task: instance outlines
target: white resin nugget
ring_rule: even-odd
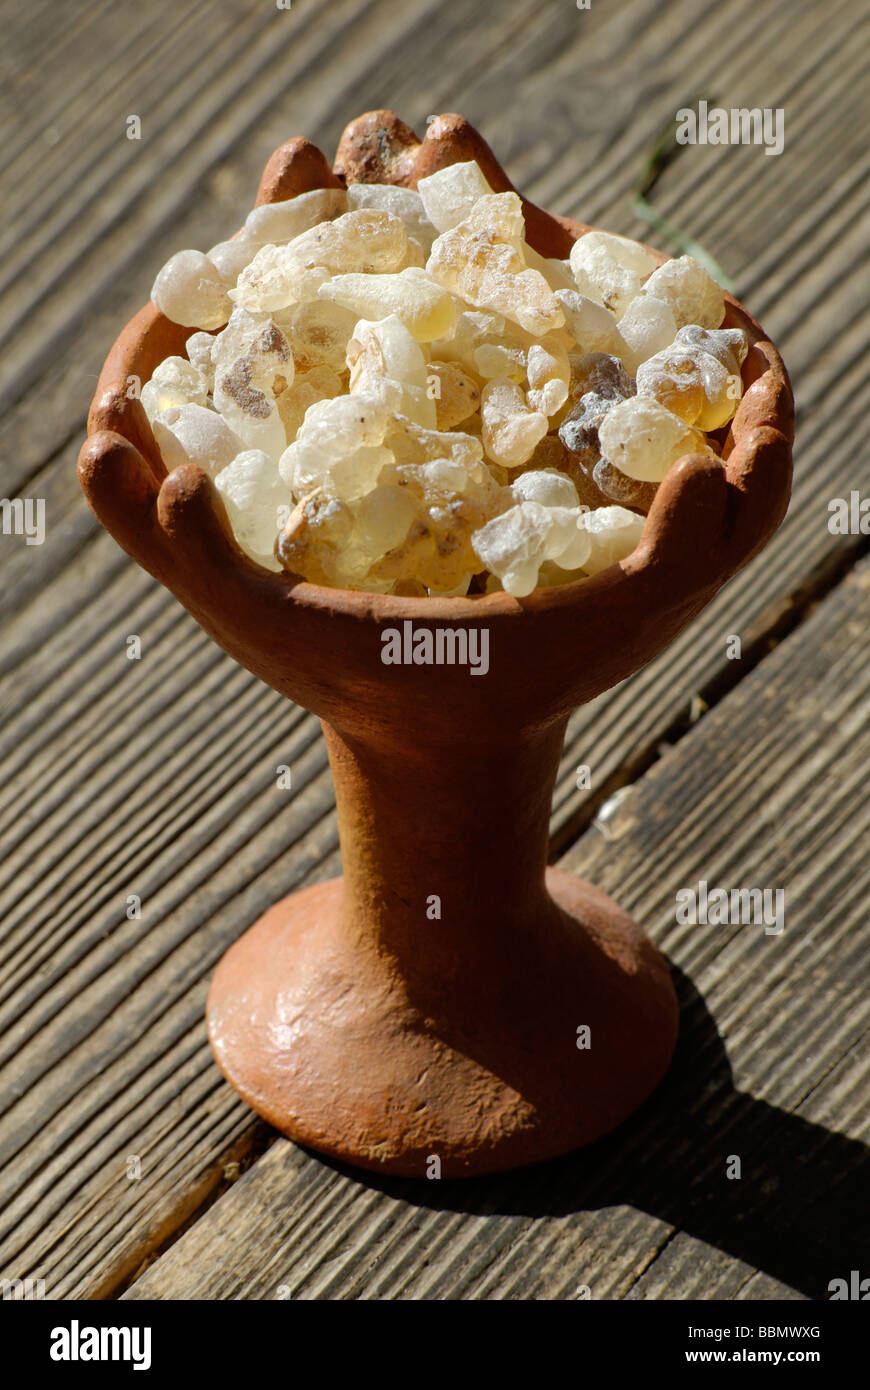
[[[153,420],[154,436],[168,471],[188,462],[193,462],[213,477],[245,449],[244,443],[217,411],[197,404],[186,404],[165,410]]]
[[[474,368],[480,377],[485,381],[500,377],[504,377],[518,384],[525,380],[528,366],[527,352],[522,344],[512,339],[504,342],[484,342],[473,350],[472,357]]]
[[[318,292],[319,298],[339,304],[354,312],[359,318],[373,320],[396,314],[417,341],[428,342],[451,334],[459,314],[458,305],[447,291],[433,282],[421,268],[409,267],[393,274],[338,274],[321,286]]]
[[[564,314],[547,281],[539,271],[526,267],[522,252],[524,225],[521,201],[515,193],[485,195],[475,203],[466,219],[436,238],[426,268],[429,275],[444,287],[475,306],[500,313],[530,333],[540,335],[564,326]]]
[[[331,222],[323,222],[282,245],[263,245],[241,275],[231,296],[236,303],[251,311],[272,311],[315,297],[318,289],[333,273],[366,273],[399,271],[409,263],[409,242],[404,223],[388,212],[362,209],[343,214]]]
[[[503,316],[483,310],[464,309],[460,314],[449,336],[435,341],[430,345],[432,356],[440,360],[456,362],[472,374],[480,375],[474,355],[481,346],[494,344],[519,346],[524,361],[524,346],[517,336],[516,329]]]
[[[350,370],[350,393],[361,392],[381,401],[387,410],[409,416],[419,424],[434,428],[437,418],[435,402],[427,390],[426,360],[422,349],[399,318],[394,314],[380,321],[372,322],[362,320],[355,326],[353,335],[348,344],[347,363]]]
[[[207,329],[216,329],[228,320],[232,307],[224,281],[214,264],[202,252],[187,249],[176,253],[159,271],[151,291],[151,297],[158,310],[171,320],[185,326]]]
[[[307,411],[300,434],[309,443],[314,444],[328,452],[347,453],[358,447],[380,444],[384,438],[391,419],[390,412],[370,397],[361,394],[343,396],[318,402]]]
[[[324,487],[332,494],[350,503],[357,502],[376,486],[384,469],[392,463],[393,456],[387,448],[378,445],[360,447],[342,455],[331,455],[307,448],[295,464],[292,476],[294,497],[301,498],[316,487]],[[286,466],[281,475],[288,476]]]
[[[374,563],[402,541],[414,520],[414,502],[400,488],[377,486],[351,506],[320,487],[298,502],[278,542],[278,552],[285,567],[314,582],[385,592],[391,587],[390,581],[377,579],[369,574]]]
[[[215,341],[214,335],[203,331],[197,331],[186,340],[185,349],[189,363],[196,369],[199,374],[204,390],[210,393],[213,389],[214,377],[214,367],[212,354]]]
[[[575,341],[577,349],[580,353],[597,352],[619,356],[625,351],[625,344],[613,313],[602,304],[580,293],[575,289],[566,290],[556,289],[555,295],[563,310],[566,328]]]
[[[272,317],[291,343],[295,363],[300,371],[308,371],[317,366],[327,366],[340,373],[345,369],[347,345],[359,316],[340,305],[316,298],[275,312]]]
[[[301,575],[312,582],[327,585],[340,585],[351,581],[342,567],[342,559],[347,557],[347,549],[354,523],[353,513],[348,505],[322,488],[312,491],[295,506],[278,541],[277,552],[284,567],[293,573]]]
[[[530,458],[536,446],[547,432],[548,422],[545,416],[528,408],[522,391],[514,382],[502,377],[486,382],[481,397],[482,439],[488,458],[507,468],[518,467]]]
[[[372,272],[392,272],[405,268],[408,252],[408,237],[403,221],[388,212],[370,209],[362,209],[346,213],[331,222],[321,223],[297,237],[285,247],[287,254],[306,267],[325,266],[331,273]]]
[[[628,557],[634,551],[641,538],[645,518],[618,505],[596,509],[585,514],[583,524],[590,541],[590,552],[582,567],[587,574],[595,574]]]
[[[249,381],[252,386],[262,391],[277,395],[293,382],[295,363],[289,341],[284,333],[270,318],[249,315],[245,310],[236,308],[225,329],[213,339],[211,358],[217,378],[221,376],[235,363],[243,360],[250,365]]]
[[[558,506],[549,508],[550,528],[544,547],[544,560],[554,562],[567,571],[574,571],[584,566],[591,552],[590,538],[585,526],[586,511],[575,506],[570,507]]]
[[[400,544],[405,538],[417,514],[415,501],[405,488],[390,483],[374,487],[361,498],[354,512],[355,540],[361,551],[369,559],[369,566]]]
[[[289,242],[322,222],[332,220],[347,211],[349,204],[346,190],[338,188],[312,190],[280,202],[264,204],[254,208],[247,216],[244,228],[244,239],[256,248],[268,244],[280,244]]]
[[[426,213],[422,197],[419,192],[401,186],[388,184],[350,184],[347,193],[349,210],[365,208],[388,212],[397,217],[404,223],[409,235],[418,242],[427,257],[438,231]]]
[[[452,164],[418,180],[417,190],[422,202],[426,217],[439,233],[447,231],[466,219],[477,201],[493,191],[476,162],[466,161]]]
[[[568,399],[571,371],[568,353],[553,334],[548,338],[529,347],[527,358],[527,373],[529,386],[528,401],[530,408],[548,417],[554,415]]]
[[[522,257],[527,267],[539,271],[550,287],[557,295],[559,291],[575,291],[575,281],[570,268],[570,263],[558,260],[543,258],[529,243],[524,240],[521,246]]]
[[[749,341],[745,332],[739,328],[723,329],[706,329],[694,323],[680,328],[675,337],[674,343],[692,350],[705,352],[715,357],[732,372],[737,373],[748,355]]]
[[[513,480],[510,486],[511,494],[516,501],[534,501],[543,506],[577,508],[579,501],[576,487],[569,477],[553,469],[528,471]]]
[[[308,409],[317,402],[339,396],[343,391],[342,379],[328,366],[317,366],[304,373],[296,373],[293,383],[277,397],[276,404],[285,432],[287,444],[294,441]]]
[[[234,287],[240,274],[253,258],[258,248],[257,244],[240,235],[239,237],[219,243],[209,249],[207,256],[217,270],[227,289]]]
[[[480,392],[473,378],[456,363],[432,361],[427,365],[427,394],[431,392],[434,396],[437,430],[450,431],[480,409]]]
[[[337,496],[360,496],[375,484],[381,468],[393,460],[390,452],[381,446],[391,418],[390,411],[378,400],[368,395],[359,394],[322,400],[308,409],[294,442],[285,449],[279,460],[280,475],[298,498],[315,487],[331,487]]]
[[[640,395],[652,397],[691,424],[704,431],[716,430],[730,420],[742,395],[743,388],[740,365],[747,350],[745,335],[739,330],[706,330],[696,325],[681,328],[672,344],[642,364],[637,370],[637,388]]]
[[[215,486],[222,497],[238,543],[245,553],[265,567],[275,570],[280,569],[273,552],[283,513],[288,516],[292,508],[292,499],[278,472],[274,459],[262,451],[249,450],[241,453],[215,476]]]
[[[614,405],[604,416],[598,431],[602,455],[616,468],[628,477],[647,482],[661,482],[673,463],[686,454],[711,452],[702,434],[656,401],[645,397],[633,396]]]
[[[642,279],[649,275],[656,267],[657,261],[653,253],[640,243],[626,237],[592,228],[573,244],[569,259],[573,270],[579,265],[588,270],[603,263],[603,259],[616,264]]]
[[[291,349],[283,332],[270,320],[259,321],[238,308],[224,332],[216,339],[213,356],[215,370],[214,403],[227,422],[243,440],[247,449],[262,449],[277,460],[286,443],[286,436],[275,398],[293,382],[295,367]]]
[[[404,541],[390,551],[372,567],[368,578],[394,585],[412,577],[428,589],[443,593],[463,586],[469,576],[481,567],[472,545],[472,538],[486,520],[486,510],[478,498],[460,493],[431,502],[424,499]]]
[[[516,597],[526,597],[537,585],[539,568],[547,560],[565,556],[567,569],[579,567],[590,552],[589,538],[581,525],[582,515],[578,510],[558,507],[549,508],[532,501],[521,501],[489,522],[471,537],[474,550],[485,567],[500,580],[504,590]]]
[[[618,353],[633,376],[640,365],[673,341],[677,330],[675,317],[669,304],[651,295],[639,294],[629,304],[619,321],[619,333],[622,339],[622,350]]]
[[[202,375],[196,367],[185,359],[178,356],[171,356],[164,359],[155,369],[149,381],[142,386],[140,397],[142,405],[150,421],[169,408],[188,404],[207,405],[207,388]]]
[[[241,273],[235,287],[229,293],[234,304],[252,313],[273,313],[316,298],[319,287],[329,278],[330,271],[323,265],[309,265],[293,255],[289,245],[266,244],[259,249],[252,260]]]
[[[184,357],[166,358],[142,389],[142,401],[168,469],[192,460],[215,478],[241,549],[269,569],[283,567],[314,582],[380,593],[448,595],[502,589],[520,598],[537,587],[572,582],[623,559],[635,548],[657,485],[681,455],[698,451],[718,458],[704,433],[728,421],[739,399],[748,340],[740,330],[718,328],[725,310],[723,293],[696,263],[686,256],[656,269],[656,257],[630,239],[591,230],[576,243],[568,260],[544,258],[526,242],[522,200],[514,192],[494,194],[478,165],[467,161],[421,179],[419,192],[388,184],[313,191],[251,211],[241,234],[202,253],[180,252],[157,278],[158,306],[192,328]]]
[[[598,301],[613,312],[618,319],[633,299],[640,293],[644,279],[656,266],[655,258],[645,248],[629,239],[593,230],[580,237],[571,247],[570,264],[578,289],[584,295]]]
[[[695,325],[708,329],[719,328],[726,312],[723,290],[692,257],[684,256],[666,262],[654,270],[643,286],[643,292],[666,302],[671,308],[678,326]]]

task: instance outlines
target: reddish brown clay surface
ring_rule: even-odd
[[[612,1129],[650,1094],[668,1065],[676,1036],[677,1010],[666,965],[652,944],[611,899],[590,885],[551,868],[532,894],[527,885],[509,913],[496,906],[476,915],[446,897],[444,920],[420,926],[408,913],[400,937],[414,936],[413,953],[425,967],[420,981],[408,981],[406,970],[383,968],[383,953],[395,945],[389,924],[373,935],[342,879],[313,886],[279,903],[233,946],[221,964],[208,1001],[209,1029],[216,1058],[232,1084],[267,1120],[305,1144],[380,1171],[425,1177],[429,1158],[439,1156],[445,1178],[508,1168],[587,1143]],[[578,1026],[589,1026],[589,1047],[578,1047]],[[433,951],[431,937],[440,930],[443,939]]]
[[[438,1155],[445,1176],[491,1171],[565,1152],[611,1129],[652,1091],[668,1065],[678,1029],[675,997],[662,957],[614,903],[590,886],[545,870],[549,804],[569,712],[643,666],[683,629],[731,575],[765,544],[785,514],[790,490],[793,405],[787,375],[776,349],[741,306],[730,299],[726,322],[744,326],[753,344],[743,370],[747,388],[723,445],[723,463],[691,455],[674,467],[658,491],[637,549],[627,560],[588,580],[515,599],[506,594],[425,600],[333,590],[261,570],[237,549],[212,481],[194,465],[166,474],[141,404],[127,395],[130,377],[146,380],[163,356],[181,352],[190,330],[169,324],[150,303],[126,327],[108,357],[98,386],[79,463],[80,480],[94,513],[130,555],[172,591],[221,647],[263,680],[323,718],[338,801],[345,878],[280,902],[233,947],[215,973],[208,1009],[212,1046],[226,1076],[257,1110],[291,1137],[368,1168],[423,1177],[429,1156]],[[307,140],[292,140],[273,154],[257,202],[275,201],[343,179],[407,184],[446,164],[475,157],[497,191],[512,187],[483,139],[458,115],[435,117],[422,143],[392,112],[364,114],[344,132],[333,171]],[[381,633],[408,620],[419,629],[478,628],[489,634],[489,673],[475,678],[464,665],[383,665]],[[586,228],[524,202],[530,241],[542,255],[562,255]],[[577,1028],[591,1028],[591,1047],[577,1048]],[[426,915],[437,896],[441,918]]]

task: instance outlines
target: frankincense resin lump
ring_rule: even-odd
[[[417,190],[369,183],[314,191],[251,211],[241,235],[208,251],[181,250],[157,275],[151,297],[167,318],[193,329],[186,356],[163,360],[142,390],[142,401],[168,469],[192,460],[213,477],[240,548],[263,567],[289,570],[319,584],[414,596],[505,590],[515,596],[596,573],[633,552],[658,484],[679,457],[717,452],[707,433],[728,424],[742,392],[741,367],[749,345],[741,329],[723,329],[723,292],[695,260],[685,256],[660,265],[644,247],[624,237],[591,230],[576,242],[567,261],[544,259],[527,244],[520,197],[492,191],[476,163],[455,164],[420,180]]]

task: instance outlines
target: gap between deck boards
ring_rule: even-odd
[[[676,1070],[643,1113],[590,1151],[523,1173],[449,1183],[443,1200],[416,1183],[371,1177],[280,1142],[227,1198],[223,1215],[198,1222],[177,1255],[170,1252],[128,1289],[128,1297],[459,1297],[572,1297],[571,1283],[595,1271],[595,1297],[820,1297],[841,1258],[854,1261],[866,1217],[856,1206],[870,1162],[864,1143],[866,1062],[858,1050],[869,1019],[859,976],[863,945],[858,937],[868,869],[860,854],[866,811],[861,774],[867,746],[867,672],[861,642],[870,591],[870,569],[865,561],[774,652],[714,711],[710,725],[693,728],[691,756],[677,748],[633,791],[609,836],[594,833],[567,856],[566,868],[590,876],[650,926],[679,968],[686,1043]],[[707,931],[674,925],[672,890],[707,863],[712,871],[773,874],[792,892],[791,931],[771,938],[750,929]],[[749,1165],[748,1212],[721,1175],[724,1158],[734,1151]],[[830,721],[830,737],[818,738],[821,714]],[[240,1223],[254,1235],[245,1246]]]
[[[777,616],[752,641],[739,665],[739,675],[730,680],[727,669],[716,682],[701,692],[708,707],[701,718],[706,718],[729,693],[751,675],[770,652],[801,625],[812,610],[844,582],[870,549],[869,539],[847,554],[830,557],[820,574],[819,582],[780,604]],[[239,1176],[255,1164],[282,1136],[255,1116],[248,1135],[227,1154],[226,1163],[236,1167],[230,1182],[225,1180],[208,1191],[198,1206],[192,1207],[178,1227],[166,1232],[136,1270],[112,1285],[106,1284],[98,1297],[118,1299],[222,1198]],[[551,863],[563,858],[589,827],[601,805],[617,790],[638,783],[659,757],[662,741],[673,739],[667,753],[678,752],[682,740],[695,726],[678,719],[663,738],[631,767],[627,766],[615,772],[599,795],[591,797],[571,823],[571,830],[551,839]],[[638,1281],[645,1276],[664,1248],[678,1232],[674,1231],[666,1237],[661,1250],[656,1251],[648,1267],[636,1277]]]
[[[834,592],[867,548],[863,540],[842,550],[832,546],[825,554],[819,566],[797,586],[778,596],[771,606],[757,618],[748,637],[743,661],[736,663],[734,672],[729,663],[697,691],[713,708],[737,685],[750,674],[750,669],[763,659],[771,641],[777,641],[803,623],[814,604],[822,597]],[[616,788],[634,784],[657,760],[662,741],[674,738],[678,743],[689,730],[685,713],[674,715],[669,723],[659,723],[646,744],[619,761],[590,799],[577,808],[569,809],[562,822],[557,822],[554,835],[554,853],[560,853],[575,842],[605,800]],[[496,116],[497,103],[493,101],[493,140],[518,182],[525,184],[528,170],[542,190],[553,188],[560,182],[565,186],[564,169],[576,170],[576,153],[573,147],[561,146],[552,159],[546,148],[545,129],[541,123],[526,135],[513,125],[509,115],[503,119]],[[601,160],[597,171],[587,170],[580,180],[569,180],[571,205],[580,200],[581,192],[588,202],[592,220],[607,212],[609,220],[613,205],[613,182],[617,178],[621,198],[629,178],[629,171],[635,168],[646,137],[642,133],[642,125],[633,119]],[[662,208],[670,214],[673,205],[682,203],[694,227],[700,229],[702,238],[712,233],[716,222],[718,205],[724,195],[738,188],[735,167],[724,162],[716,173],[696,180],[676,166],[664,181],[662,192]],[[188,1230],[219,1198],[226,1189],[216,1164],[207,1173],[182,1195],[173,1190],[177,1203],[169,1220],[177,1222],[162,1238],[158,1235],[147,1259],[153,1260],[157,1251],[169,1250],[183,1230]],[[681,20],[691,12],[694,19],[697,6],[671,4],[663,8],[652,5],[631,7],[634,18],[642,11],[644,25],[653,27],[657,43],[673,30],[675,52],[689,60],[699,53],[703,42],[702,25],[686,27]],[[241,1137],[231,1137],[225,1155],[225,1161],[238,1159],[243,1165],[255,1154],[257,1144],[271,1145],[271,1133],[256,1122],[252,1123]],[[170,191],[165,197],[160,215],[154,219],[150,231],[136,247],[139,259],[154,241],[161,247],[166,240],[170,212],[175,215],[181,206],[177,193]],[[817,120],[814,110],[803,104],[797,122],[812,123],[830,139],[833,129],[828,108],[828,89],[825,83],[824,94],[818,92],[815,99],[822,103]],[[320,111],[323,123],[335,125],[338,108],[345,91],[333,72],[328,95]],[[41,380],[21,397],[21,406],[27,406],[24,417],[35,403],[55,404],[51,379]],[[17,424],[17,433],[36,476],[50,468],[50,461],[29,452],[32,448],[31,425]],[[67,427],[61,444],[54,439],[49,459],[61,470],[71,469],[71,458],[66,458],[73,437]],[[56,390],[59,406],[55,413],[67,420],[69,399],[80,396],[79,383],[67,380]],[[122,1276],[109,1275],[105,1284],[105,1292],[94,1290],[90,1296],[115,1296],[136,1276],[127,1268]],[[482,111],[490,104],[485,92],[492,93],[510,69],[495,64],[490,82],[484,83],[482,94],[474,94]],[[216,144],[209,147],[210,157],[215,168],[223,160],[229,160],[229,151],[235,151],[239,136],[220,146]],[[785,269],[777,262],[777,274],[794,276],[796,265],[803,264],[787,237],[785,241],[788,252]],[[69,536],[70,556],[92,546],[93,537],[73,530]],[[810,64],[827,57],[832,40],[830,28],[825,42],[828,47],[801,54],[800,61]],[[763,258],[757,269],[764,272],[763,281],[756,291],[758,302],[764,303],[771,298],[771,289],[767,282],[767,270]],[[595,41],[600,51],[607,55],[612,41],[606,24]],[[278,114],[269,109],[263,124],[279,133],[278,126],[285,133]],[[673,93],[681,79],[673,66],[666,72],[668,93]],[[189,169],[187,160],[176,149],[171,174]],[[107,314],[102,318],[97,332],[89,335],[91,352],[95,338],[106,335],[109,318]],[[551,4],[544,13],[561,24],[568,24],[563,12]],[[414,100],[412,89],[413,70],[404,75],[405,102]],[[802,330],[797,327],[795,334],[801,346],[800,359],[809,360],[812,352],[801,342]],[[520,26],[526,43],[532,45],[534,37],[532,25],[524,23]],[[759,12],[751,21],[762,28],[773,20]],[[740,170],[739,177],[744,186],[753,178],[747,165]],[[538,81],[538,89],[543,99],[542,84],[550,83],[549,65]],[[555,85],[553,91],[554,111],[558,111],[563,98]],[[824,337],[824,323],[822,329],[825,353],[830,349],[835,356],[838,349],[836,342],[829,343]],[[809,179],[811,172],[799,165],[791,165],[791,180],[798,170]],[[209,208],[222,201],[209,191],[204,201]],[[348,13],[368,12],[369,6],[347,5]],[[38,352],[55,352],[56,345],[53,341],[39,346]],[[355,100],[363,80],[357,73],[351,99]],[[782,309],[781,289],[777,286],[773,309]],[[622,212],[618,219],[621,230],[628,230],[628,217]],[[734,58],[736,47],[729,38],[729,56],[740,66],[739,60]],[[550,54],[548,64],[558,69],[561,59]],[[114,313],[124,295],[116,293],[111,312]],[[76,515],[75,526],[84,525],[88,518]],[[657,102],[663,99],[661,86],[654,88]],[[824,160],[816,160],[812,167],[825,170]],[[556,50],[552,32],[548,40],[549,49]],[[476,37],[475,41],[484,51],[486,40]],[[854,59],[841,54],[843,65],[851,63]],[[66,482],[61,478],[58,483],[59,498]],[[704,11],[703,18],[708,30],[710,13]],[[405,116],[414,114],[396,101]],[[820,180],[823,191],[826,187],[824,176],[812,174]],[[102,1193],[93,1201],[99,1206],[106,1194]],[[813,244],[809,238],[809,247],[803,247],[809,257]],[[121,562],[112,569],[112,574],[120,573]],[[514,5],[512,12],[518,15],[523,7]],[[64,1130],[62,1138],[68,1144],[70,1135]],[[787,332],[791,335],[795,325],[790,321]],[[721,237],[730,250],[730,243],[722,232]],[[202,1200],[197,1203],[196,1192],[202,1192]],[[81,1222],[81,1212],[76,1212],[75,1221]],[[727,27],[726,21],[717,20],[723,29]],[[112,242],[113,253],[117,253],[117,242]],[[777,209],[771,205],[770,212],[772,218]],[[658,712],[649,721],[655,725]],[[370,43],[371,35],[365,29],[366,38]],[[28,600],[32,597],[31,589],[27,589]],[[249,114],[247,106],[244,112],[245,120]],[[87,303],[86,296],[77,304]],[[744,5],[743,10],[750,10],[752,6]],[[246,160],[235,160],[244,166]],[[154,1137],[148,1129],[149,1141]],[[802,23],[806,17],[805,11],[801,16]],[[325,860],[317,866],[322,870]],[[825,119],[832,127],[827,129]],[[783,189],[778,185],[780,197]]]

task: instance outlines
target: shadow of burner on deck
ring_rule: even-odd
[[[566,1157],[515,1172],[476,1179],[427,1181],[382,1178],[336,1162],[329,1165],[407,1204],[479,1215],[525,1215],[542,1218],[623,1205],[640,1209],[815,1300],[828,1300],[831,1280],[848,1279],[853,1269],[869,1276],[870,1224],[866,1192],[870,1189],[870,1148],[736,1090],[724,1044],[702,998],[685,974],[671,966],[681,1005],[681,1036],[670,1071],[659,1089],[625,1124],[604,1139]],[[730,1157],[740,1157],[742,1177],[726,1177]],[[578,1251],[577,1283],[583,1283],[582,1251]]]

